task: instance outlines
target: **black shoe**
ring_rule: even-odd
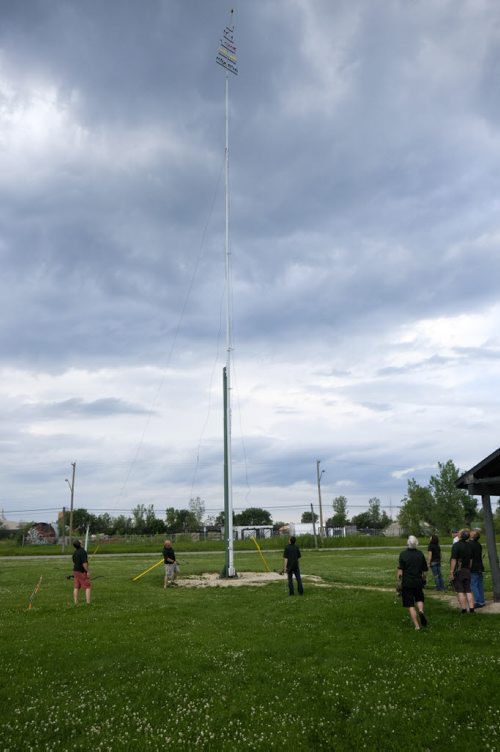
[[[423,612],[419,612],[420,622],[422,627],[426,627],[428,622],[427,621],[425,614]]]

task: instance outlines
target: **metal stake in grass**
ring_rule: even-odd
[[[26,610],[31,610],[33,606],[33,601],[35,596],[39,591],[41,587],[42,577],[42,575],[41,575],[36,586],[31,595],[29,601],[28,609]]]
[[[163,557],[161,560],[140,574],[133,578],[132,577],[132,581],[136,581],[155,568],[164,562]]]

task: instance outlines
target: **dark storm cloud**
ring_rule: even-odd
[[[353,420],[359,435],[338,436],[329,425],[322,439],[308,429],[290,445],[263,426],[246,448],[252,484],[313,483],[316,456],[339,468],[336,476],[364,494],[370,485],[389,494],[393,469],[425,465],[420,455],[439,450],[438,427],[426,443],[409,436],[405,446],[390,434],[398,412],[410,409],[430,417],[438,407],[452,403],[448,383],[429,384],[428,380],[466,364],[499,361],[494,327],[474,346],[401,344],[394,332],[424,319],[487,314],[498,302],[500,271],[498,204],[500,185],[496,28],[500,12],[495,2],[338,2],[272,0],[235,7],[240,75],[230,81],[231,228],[235,337],[240,360],[286,370],[296,361],[310,364],[311,383],[300,386],[309,397]],[[223,203],[224,75],[215,63],[216,47],[229,10],[222,2],[172,0],[88,2],[31,0],[4,4],[0,29],[0,223],[1,282],[0,365],[59,375],[73,368],[175,366],[198,373],[223,353],[224,231]],[[45,395],[34,398],[31,418],[42,422],[33,429],[10,370],[4,402],[11,429],[1,435],[12,459],[32,451],[43,484],[56,472],[64,452],[90,453],[92,438],[53,432],[55,418],[143,416],[138,397]],[[190,481],[216,485],[220,479],[220,447],[209,444],[195,473],[188,450],[162,449],[135,423],[130,441],[145,433],[145,444],[131,475],[158,485]],[[266,420],[299,427],[303,404],[285,392],[267,410]],[[133,447],[112,472],[113,485],[122,486]],[[235,449],[237,483],[246,484],[245,457]],[[377,450],[381,422],[387,432],[380,463],[368,461]],[[102,485],[107,468],[87,462]],[[190,403],[199,411],[200,387],[197,383]],[[458,391],[469,402],[476,381]],[[481,415],[473,414],[469,426],[484,425]],[[168,426],[175,445],[177,426]]]

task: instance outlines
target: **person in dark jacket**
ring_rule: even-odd
[[[484,588],[484,575],[483,577],[484,568],[482,546],[479,542],[480,534],[480,530],[473,530],[470,535],[469,544],[472,549],[471,576],[471,589],[474,600],[474,608],[479,608],[484,607],[485,603]]]
[[[407,548],[400,553],[397,572],[398,580],[401,585],[402,603],[403,607],[407,608],[413,624],[416,630],[427,626],[427,619],[424,613],[424,598],[423,588],[425,585],[425,573],[429,569],[424,555],[418,548],[418,540],[415,536],[410,535],[407,541]]]
[[[470,614],[474,614],[474,598],[471,591],[471,573],[472,555],[473,551],[468,541],[470,536],[469,529],[462,529],[459,534],[459,540],[452,547],[450,565],[450,582],[453,584],[462,613],[467,613],[467,605]]]
[[[299,548],[296,544],[296,540],[295,536],[291,536],[288,543],[284,549],[284,572],[286,572],[288,576],[288,587],[290,596],[294,596],[294,589],[293,576],[295,576],[297,583],[297,587],[299,595],[303,595],[303,588],[300,571],[299,560],[301,557],[301,553]]]
[[[437,535],[432,535],[429,542],[427,550],[428,552],[428,565],[431,570],[437,591],[442,591],[445,589],[441,571],[441,548],[439,544],[439,539]]]

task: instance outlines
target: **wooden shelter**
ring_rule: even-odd
[[[493,598],[495,602],[500,602],[500,569],[496,543],[491,502],[491,496],[500,496],[500,448],[477,464],[459,478],[456,484],[458,488],[467,490],[470,495],[481,495],[484,518],[484,524],[490,568],[492,578]]]

